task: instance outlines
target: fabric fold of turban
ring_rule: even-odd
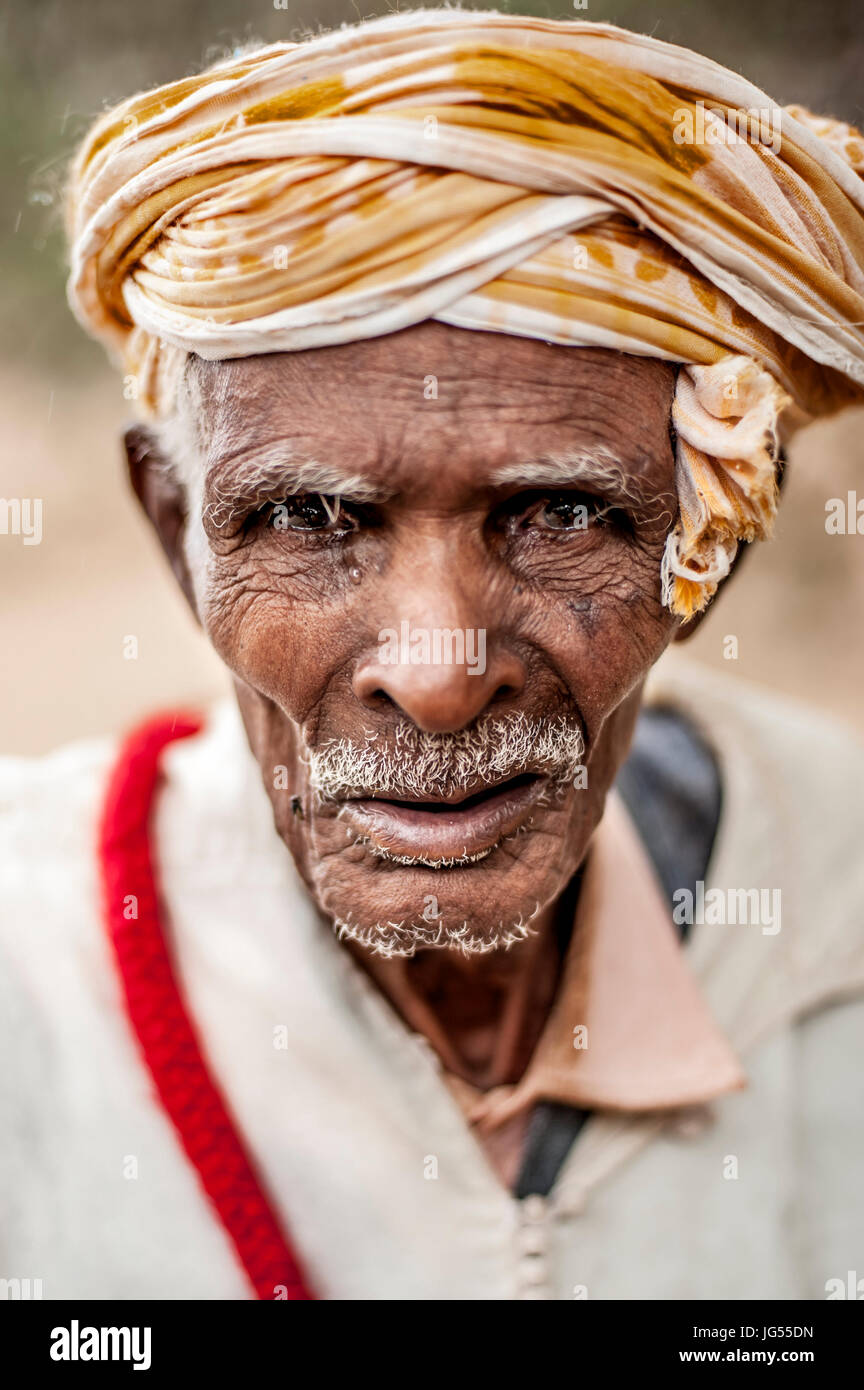
[[[864,140],[853,128],[776,105],[743,78],[692,52],[602,24],[432,9],[370,21],[310,39],[242,52],[206,72],[132,98],[98,120],[77,156],[69,188],[70,301],[81,322],[113,351],[136,381],[142,404],[157,416],[171,410],[186,356],[220,359],[330,345],[385,334],[431,318],[465,328],[529,336],[564,345],[604,347],[680,363],[673,411],[680,516],[666,546],[663,600],[684,618],[703,608],[730,567],[738,543],[770,535],[776,505],[778,448],[797,426],[864,397]]]

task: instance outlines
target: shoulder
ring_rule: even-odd
[[[4,1080],[2,1101],[29,1135],[40,1123],[44,1107],[65,1106],[63,1057],[73,1048],[95,1060],[104,1041],[105,1002],[112,997],[107,946],[101,931],[99,866],[97,860],[98,827],[103,795],[115,751],[114,740],[101,739],[73,744],[41,758],[0,758],[0,1046],[16,1059],[16,1066]],[[25,1151],[10,1145],[9,1162]]]
[[[115,739],[103,738],[76,742],[41,757],[0,757],[0,842],[4,863],[8,868],[10,855],[34,856],[44,864],[77,852],[98,816],[102,794],[117,747]]]
[[[864,828],[864,800],[861,795],[864,778],[864,742],[849,725],[803,702],[731,675],[675,660],[659,667],[648,685],[647,699],[650,704],[670,704],[682,710],[698,728],[715,753],[721,769],[733,777],[745,762],[753,771],[765,803],[784,804],[786,811],[803,821],[823,824],[817,840],[824,839],[826,813],[831,830],[842,838],[858,838]]]
[[[100,887],[97,854],[99,816],[116,746],[111,738],[76,743],[40,758],[0,758],[0,994],[7,996],[4,1015],[9,1021],[26,1008],[51,1014],[65,990],[74,993],[82,973],[92,969],[92,954],[99,951]]]
[[[41,757],[0,757],[0,869],[5,874],[20,872],[26,864],[38,863],[45,872],[59,862],[68,862],[93,842],[103,792],[117,746],[114,739],[104,738],[76,742]]]
[[[864,834],[864,750],[856,732],[839,720],[769,689],[677,660],[658,672],[648,695],[649,702],[672,704],[696,724],[716,755],[722,786],[721,820],[708,878],[722,893],[764,891],[776,902],[774,935],[743,931],[725,933],[728,977],[720,993],[736,998],[758,975],[765,1010],[778,1016],[790,1009],[800,1016],[809,1008],[864,992],[864,859],[859,851]],[[701,930],[702,950],[709,954],[716,932]]]

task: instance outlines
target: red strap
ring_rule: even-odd
[[[170,742],[196,734],[203,725],[198,717],[167,715],[146,722],[125,740],[111,775],[100,827],[99,850],[106,924],[121,977],[129,1018],[159,1097],[208,1196],[231,1240],[258,1298],[300,1300],[314,1298],[253,1171],[253,1167],[206,1062],[176,982],[162,932],[158,880],[149,835],[162,751]]]

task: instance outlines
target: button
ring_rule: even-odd
[[[520,1283],[527,1287],[537,1287],[548,1283],[548,1269],[546,1259],[537,1255],[525,1257],[520,1263],[519,1270]]]
[[[547,1247],[546,1231],[543,1226],[534,1223],[524,1225],[516,1231],[516,1244],[518,1252],[525,1256],[545,1255]]]
[[[535,1194],[522,1199],[520,1206],[520,1212],[522,1221],[527,1224],[544,1222],[547,1208],[546,1200],[541,1196]]]

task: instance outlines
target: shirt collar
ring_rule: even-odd
[[[747,1084],[735,1052],[713,1017],[680,944],[651,863],[621,798],[612,792],[589,851],[560,988],[543,1033],[519,1084],[482,1093],[461,1083],[453,1088],[468,1117],[483,1130],[495,1129],[542,1099],[582,1108],[643,1112],[697,1105]]]

